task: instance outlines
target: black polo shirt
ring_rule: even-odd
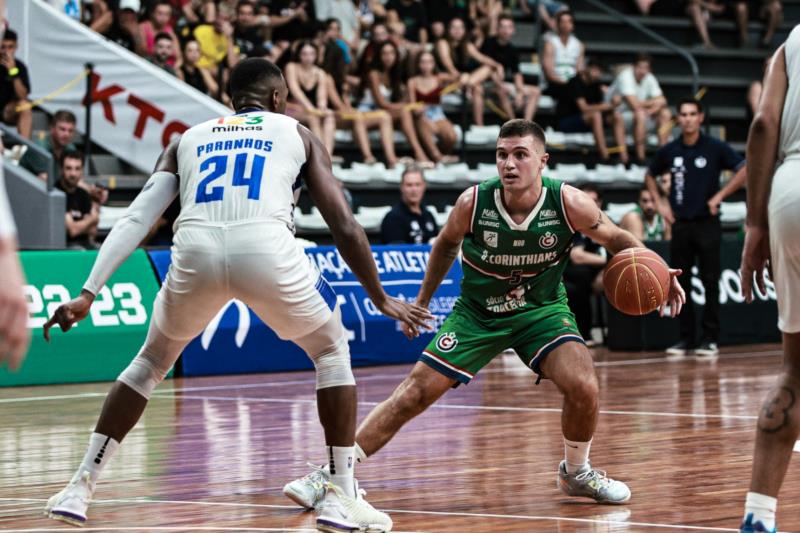
[[[92,206],[92,201],[90,195],[85,189],[78,187],[72,192],[68,192],[65,188],[63,183],[60,179],[55,186],[66,194],[66,213],[70,214],[74,221],[78,221],[82,219],[91,212]],[[74,238],[67,237],[68,244],[78,244],[82,246],[87,246],[89,242],[87,235],[80,235]]]
[[[500,63],[503,65],[506,79],[513,82],[514,75],[519,72],[519,57],[516,47],[510,42],[503,44],[500,43],[497,37],[488,37],[484,42],[480,50],[483,54]]]
[[[5,66],[0,65],[0,109],[4,107],[9,103],[18,100],[14,86],[14,78],[18,77],[30,93],[30,84],[27,66],[21,61],[15,57],[16,66],[19,70],[18,74],[13,77],[9,75],[8,70]]]
[[[720,173],[724,170],[737,171],[744,163],[744,158],[723,141],[701,133],[697,142],[691,146],[685,145],[681,136],[660,148],[655,155],[649,167],[649,173],[653,176],[658,176],[668,172],[672,175],[669,199],[676,220],[689,220],[711,216],[706,202],[720,190]]]
[[[381,225],[381,243],[386,244],[418,244],[427,243],[438,234],[438,227],[432,214],[422,205],[420,214],[413,213],[405,203],[401,202],[393,207],[384,218]]]

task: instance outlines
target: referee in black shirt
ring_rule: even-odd
[[[701,281],[705,290],[705,303],[702,320],[702,335],[699,345],[696,344],[695,319],[692,305],[687,305],[679,316],[681,341],[668,349],[666,353],[680,359],[693,349],[698,359],[714,360],[718,355],[718,343],[720,327],[719,314],[719,294],[721,227],[718,214],[718,206],[724,198],[739,188],[744,179],[744,159],[726,143],[702,133],[700,129],[704,119],[702,103],[693,98],[685,98],[678,103],[678,121],[683,135],[657,150],[645,178],[648,189],[658,201],[659,210],[666,220],[672,224],[671,265],[683,271],[679,281],[688,297],[691,292],[692,267],[697,263]],[[671,180],[668,203],[661,199],[655,177],[670,172]],[[724,189],[720,190],[720,175],[722,170],[733,170],[738,172]]]

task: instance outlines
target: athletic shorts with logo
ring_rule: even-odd
[[[466,384],[497,355],[510,348],[515,350],[522,361],[537,374],[542,375],[540,365],[552,350],[567,342],[585,343],[576,325],[575,318],[565,300],[521,313],[491,316],[473,310],[458,299],[451,314],[445,321],[434,338],[425,349],[419,359],[446,376]]]

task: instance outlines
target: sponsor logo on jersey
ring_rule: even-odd
[[[481,256],[481,261],[492,265],[507,266],[521,266],[534,265],[551,262],[558,258],[558,254],[554,251],[542,253],[526,254],[499,254],[495,255],[486,250],[484,250]]]
[[[488,221],[483,219],[479,219],[478,221],[478,225],[490,227],[495,228],[499,228],[501,224],[497,221]]]
[[[707,166],[707,162],[706,158],[702,156],[698,156],[694,161],[695,167],[699,169],[705,168]]]
[[[521,285],[514,288],[508,291],[505,296],[505,301],[512,300],[517,300],[521,299],[524,295],[526,291],[526,287]]]
[[[539,218],[542,219],[556,218],[558,216],[556,211],[552,209],[544,209],[540,211]]]
[[[558,240],[556,235],[550,232],[546,232],[545,234],[541,236],[539,240],[539,244],[542,248],[547,249],[554,247],[557,244]]]
[[[514,240],[513,242],[513,246],[516,247],[522,247],[525,245],[525,241],[523,240]]]
[[[684,158],[680,156],[675,156],[673,162],[673,166],[676,167],[682,167],[684,163]]]
[[[499,217],[498,212],[492,209],[483,209],[481,216],[487,218],[497,220]]]
[[[483,237],[485,242],[489,247],[496,248],[498,245],[498,233],[490,231],[484,231]]]
[[[557,219],[553,220],[547,220],[542,222],[538,222],[537,225],[538,228],[544,227],[560,225],[561,221]]]
[[[232,125],[228,126],[212,126],[212,133],[232,132],[247,131],[261,131],[263,130],[262,126],[245,126]]]
[[[455,348],[458,343],[455,332],[449,332],[443,334],[437,339],[436,346],[439,351],[447,353],[451,351]]]

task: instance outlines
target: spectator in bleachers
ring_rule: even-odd
[[[565,11],[569,9],[565,3],[553,0],[540,0],[538,3],[538,14],[541,21],[549,31],[557,32],[556,14]],[[536,5],[535,0],[521,0],[520,7],[524,14],[528,15],[532,15],[531,5]]]
[[[586,340],[587,346],[595,346],[591,333],[593,321],[592,316],[592,295],[603,293],[602,277],[607,258],[605,249],[591,239],[580,233],[575,233],[569,261],[564,273],[564,282],[567,293],[569,306],[575,316],[577,325],[582,336]],[[579,188],[591,198],[602,211],[602,197],[599,189],[591,184],[584,184]]]
[[[454,18],[449,23],[447,38],[439,40],[436,44],[436,57],[438,65],[442,71],[450,76],[449,81],[459,81],[468,87],[473,106],[473,122],[480,127],[484,124],[484,93],[482,83],[490,79],[498,85],[502,83],[504,76],[504,70],[501,64],[481,53],[467,35],[465,23],[462,19]]]
[[[371,25],[369,32],[369,39],[363,46],[359,52],[356,70],[357,75],[361,78],[366,77],[375,55],[380,46],[386,41],[390,39],[390,34],[385,22],[377,21]]]
[[[359,111],[370,111],[381,108],[391,115],[395,125],[399,126],[411,146],[415,161],[426,166],[432,166],[431,156],[435,162],[443,158],[435,143],[431,129],[421,110],[412,110],[404,93],[404,80],[397,47],[392,41],[386,41],[380,47],[375,56],[365,84],[364,97],[359,105]]]
[[[201,24],[194,29],[193,36],[200,46],[201,58],[197,63],[198,67],[208,69],[217,80],[224,79],[221,75],[224,70],[232,68],[239,61],[239,51],[235,44],[233,37],[233,27],[230,21],[231,14],[224,4],[219,6],[214,22],[210,24]]]
[[[32,129],[32,113],[28,96],[31,89],[27,66],[15,56],[17,45],[17,33],[7,28],[0,42],[0,80],[0,109],[2,109],[2,121],[17,128],[19,135],[30,140]]]
[[[748,0],[734,0],[732,2],[739,31],[740,46],[746,46],[749,42],[748,28],[749,20],[749,14],[751,6],[756,7],[758,15],[764,22],[765,26],[764,33],[759,44],[763,47],[769,47],[772,42],[775,32],[783,20],[783,8],[780,0],[760,0],[756,1]]]
[[[385,165],[389,168],[394,168],[397,163],[397,158],[394,148],[394,130],[391,116],[384,111],[372,111],[368,113],[359,112],[352,106],[348,98],[342,98],[337,89],[332,76],[326,75],[330,105],[336,111],[336,128],[352,128],[353,137],[362,155],[363,163],[372,164],[377,162],[370,145],[368,130],[376,127],[379,131],[381,144],[386,158]]]
[[[313,37],[314,28],[312,21],[316,20],[313,3],[311,0],[269,0],[268,6],[271,18],[277,15],[281,17],[286,17],[285,22],[279,25],[273,24],[272,39],[275,43],[283,40],[292,41],[299,39]]]
[[[537,86],[525,84],[523,76],[519,69],[519,53],[511,41],[515,33],[515,26],[513,18],[509,15],[500,15],[497,26],[497,35],[488,37],[481,47],[481,52],[499,63],[503,66],[505,78],[503,84],[506,91],[499,91],[500,102],[510,119],[516,118],[516,112],[521,112],[524,120],[533,120],[541,93]],[[509,98],[513,99],[513,103]]]
[[[405,169],[402,175],[400,187],[401,201],[391,208],[383,220],[381,226],[381,243],[386,244],[422,244],[430,242],[438,233],[439,229],[433,216],[423,203],[426,185],[422,169],[416,166],[410,166]]]
[[[559,118],[558,130],[567,133],[575,133],[592,132],[599,156],[605,163],[609,160],[610,154],[605,137],[604,126],[606,120],[611,124],[621,163],[628,164],[629,158],[625,138],[624,123],[618,108],[621,102],[620,96],[606,102],[602,80],[603,68],[596,60],[590,59],[577,75],[571,78],[558,101],[557,112]]]
[[[94,238],[97,233],[97,228],[99,221],[99,206],[94,204],[88,192],[79,186],[79,182],[83,179],[83,153],[72,151],[63,153],[60,160],[61,176],[55,186],[66,194],[66,208],[65,221],[67,236],[67,243],[68,247],[87,248],[94,248]]]
[[[620,227],[630,232],[638,239],[642,241],[668,241],[671,237],[671,227],[657,210],[657,205],[652,193],[645,185],[639,191],[638,205],[635,209],[625,214],[620,223]]]
[[[153,58],[157,53],[156,49],[158,37],[163,34],[167,35],[172,41],[172,52],[165,63],[173,67],[179,58],[180,48],[180,44],[171,23],[172,17],[172,4],[167,0],[159,0],[150,6],[148,18],[139,24],[139,30],[145,42],[145,56]]]
[[[315,0],[315,8],[317,19],[322,20],[335,19],[339,25],[339,31],[341,39],[348,45],[349,50],[357,50],[360,42],[360,23],[358,6],[351,0]]]
[[[574,34],[574,21],[572,13],[568,11],[562,11],[556,14],[556,23],[557,31],[553,33],[549,32],[545,34],[543,48],[542,67],[544,78],[544,93],[558,100],[566,96],[567,84],[584,66],[584,46]]]
[[[700,345],[694,350],[696,355],[706,360],[714,360],[718,354],[718,339],[720,330],[719,307],[719,292],[721,228],[718,212],[720,202],[739,187],[745,179],[744,159],[726,143],[702,133],[701,126],[704,120],[703,106],[697,99],[690,97],[681,100],[677,107],[681,136],[660,148],[653,158],[644,180],[658,204],[659,211],[672,228],[670,255],[673,266],[682,270],[679,282],[688,295],[691,291],[692,268],[696,263],[699,268],[699,277],[705,289],[706,300],[702,321],[702,335]],[[694,308],[686,305],[680,315],[680,341],[666,351],[672,356],[682,357],[696,346]],[[660,198],[656,178],[666,173],[671,175],[668,203]],[[734,170],[738,174],[720,190],[720,173],[724,170]]]
[[[196,40],[190,39],[184,44],[184,48],[182,56],[183,61],[176,73],[178,77],[196,89],[205,94],[212,97],[218,94],[219,87],[215,79],[208,70],[200,68],[197,64],[201,57],[200,46]]]
[[[321,38],[318,42],[320,52],[321,64],[322,69],[333,77],[340,94],[345,94],[349,66],[352,62],[352,57],[349,47],[340,36],[340,26],[338,20],[333,18],[329,18],[324,23],[323,31]]]
[[[413,42],[424,44],[428,42],[428,21],[427,12],[424,4],[419,0],[389,0],[385,5],[387,16],[387,23],[390,27],[399,23],[402,23],[404,30],[403,36]]]
[[[617,75],[606,96],[608,100],[621,97],[624,105],[621,111],[626,130],[631,131],[634,137],[636,157],[642,165],[645,160],[646,154],[646,141],[647,133],[657,133],[660,147],[667,142],[671,133],[670,126],[672,115],[666,99],[656,78],[651,71],[651,57],[646,54],[638,54],[632,66],[623,68]]]
[[[234,28],[234,41],[241,54],[247,57],[262,56],[264,52],[264,44],[267,39],[266,33],[271,23],[270,16],[256,16],[256,4],[251,0],[240,0],[236,7],[236,18]]]
[[[58,172],[61,157],[63,153],[76,151],[76,147],[73,142],[76,128],[76,116],[69,110],[58,110],[52,117],[50,124],[50,131],[40,140],[35,141],[37,145],[52,155]],[[37,176],[41,180],[46,182],[48,177],[48,164],[46,159],[38,155],[32,150],[27,150],[20,160],[19,165]]]
[[[444,37],[446,33],[446,29],[452,19],[457,18],[464,20],[469,20],[469,0],[423,0],[427,14],[430,28],[429,42],[435,43],[440,38]]]
[[[447,155],[442,158],[442,162],[453,162],[458,159],[452,156],[457,140],[457,135],[453,125],[445,114],[441,104],[441,96],[447,80],[437,71],[434,57],[431,52],[422,52],[417,58],[417,75],[409,79],[407,88],[410,102],[418,102],[424,105],[425,118],[430,124],[432,130],[438,139],[440,151]]]
[[[708,31],[707,24],[711,14],[719,15],[724,12],[725,6],[717,0],[686,0],[686,13],[692,21],[701,39],[703,46],[708,49],[716,48],[710,38]]]
[[[303,40],[296,46],[293,61],[286,65],[285,75],[289,91],[290,114],[306,125],[323,142],[329,154],[333,154],[333,149],[335,129],[335,118],[328,104],[327,86],[325,72],[316,65],[318,51],[315,45],[309,40]]]
[[[159,67],[166,72],[176,77],[177,75],[175,68],[169,64],[171,58],[175,57],[174,50],[174,40],[167,32],[161,32],[156,36],[155,43],[154,54],[148,58],[150,62]]]
[[[487,35],[495,35],[497,31],[498,22],[503,10],[503,6],[501,0],[473,0],[468,3],[470,20],[475,21],[477,26],[485,28]]]
[[[94,12],[91,28],[100,33],[109,40],[141,56],[147,56],[146,43],[140,29],[138,19],[141,6],[139,0],[96,0],[94,5],[98,9]]]

